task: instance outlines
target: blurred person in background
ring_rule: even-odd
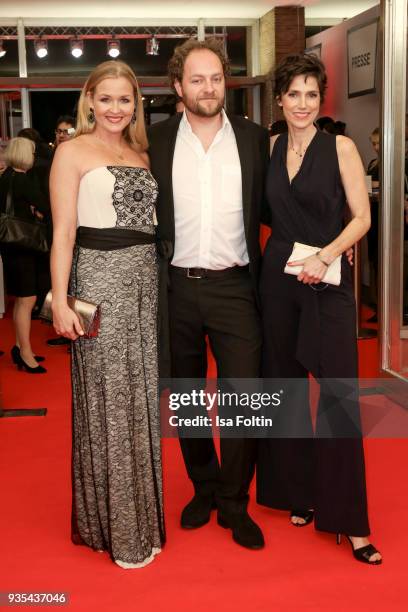
[[[346,123],[345,123],[341,121],[334,121],[325,125],[324,129],[322,130],[324,131],[331,134],[338,135],[343,135],[344,137],[346,130]]]
[[[3,173],[7,166],[5,159],[5,147],[1,146],[0,147],[0,175]]]
[[[11,351],[12,360],[19,369],[32,374],[46,373],[46,369],[37,364],[45,359],[35,355],[31,345],[31,314],[38,295],[44,292],[44,286],[48,281],[48,256],[42,253],[5,243],[0,245],[4,269],[5,281],[7,293],[15,296],[13,318],[16,337],[16,342]],[[5,159],[7,166],[0,179],[0,207],[3,212],[6,208],[7,196],[11,194],[15,215],[21,219],[32,220],[33,214],[42,220],[49,211],[49,205],[36,180],[27,172],[33,167],[35,146],[33,141],[25,138],[18,137],[11,140],[6,148]]]
[[[75,125],[76,121],[72,116],[68,115],[62,115],[57,119],[55,131],[54,152],[55,152],[58,146],[63,143],[66,142],[72,138],[75,132]],[[70,339],[63,336],[60,336],[47,340],[47,345],[51,347],[57,347],[65,345],[70,345],[71,343]]]
[[[331,125],[335,123],[333,118],[332,118],[328,116],[323,116],[316,120],[315,123],[319,130],[327,132]]]
[[[44,217],[44,221],[47,225],[48,244],[52,243],[52,227],[50,209],[49,186],[49,177],[53,154],[52,148],[43,140],[39,132],[33,128],[24,128],[18,132],[18,137],[26,138],[30,140],[35,144],[34,161],[33,167],[27,173],[30,178],[42,192],[44,198],[46,199],[48,212]],[[51,285],[51,281],[48,263],[44,271],[47,270],[47,281],[42,284],[42,292],[37,295],[37,299],[32,311],[32,319],[37,318],[46,294]],[[44,257],[48,260],[49,254]]]
[[[55,132],[55,136],[54,149],[58,148],[58,145],[71,139],[75,132],[75,120],[72,116],[68,115],[61,115],[57,120]]]
[[[33,128],[24,128],[18,132],[18,137],[26,138],[35,143],[34,162],[33,166],[29,171],[30,176],[34,175],[39,182],[42,190],[47,198],[49,199],[49,188],[48,184],[49,180],[49,173],[53,155],[51,147],[43,140],[39,132]]]
[[[283,133],[286,133],[288,130],[287,122],[284,120],[278,120],[268,125],[268,129],[270,136],[272,136]]]
[[[372,292],[374,302],[371,304],[374,310],[374,314],[366,321],[370,323],[376,323],[378,320],[377,309],[378,299],[377,290],[378,268],[379,232],[379,189],[380,185],[379,178],[379,161],[378,157],[380,148],[380,136],[379,129],[377,126],[370,135],[370,141],[376,156],[369,163],[367,169],[367,175],[371,177],[372,192],[370,195],[371,217],[371,226],[367,234],[368,254],[370,265],[370,276],[372,275],[372,281],[370,277],[370,284]]]

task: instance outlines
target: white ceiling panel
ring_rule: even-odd
[[[193,18],[250,19],[258,18],[276,6],[290,6],[297,5],[306,7],[306,19],[342,19],[351,17],[379,3],[378,0],[303,0],[296,2],[296,0],[116,0],[34,0],[0,0],[0,18],[11,18],[15,17],[60,19],[67,18],[108,18],[151,19],[180,18],[189,19]]]

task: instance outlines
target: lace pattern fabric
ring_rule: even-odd
[[[143,168],[108,166],[107,168],[115,177],[114,191],[112,195],[113,205],[117,215],[116,227],[144,230],[150,232],[154,228],[152,224],[154,205],[158,195],[157,183],[149,172]]]
[[[80,338],[73,343],[72,358],[73,411],[73,509],[72,536],[74,542],[86,544],[96,550],[106,550],[121,567],[144,567],[160,550],[164,539],[158,387],[157,336],[158,275],[155,245],[139,245],[113,251],[101,251],[76,247],[71,276],[71,289],[76,296],[101,304],[101,324],[99,336],[93,339]],[[116,226],[153,229],[153,191],[146,188],[143,199],[136,200],[127,195],[121,201],[122,215]],[[144,201],[145,211],[137,215],[129,209]],[[135,172],[123,179],[127,193],[127,184]]]

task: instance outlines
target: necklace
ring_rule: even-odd
[[[113,147],[108,145],[100,138],[96,135],[94,133],[94,137],[99,141],[107,148],[109,148],[110,151],[114,153],[114,154],[119,160],[123,161],[125,158],[123,154],[124,148],[125,148],[123,145],[119,153]]]
[[[293,151],[300,159],[302,159],[306,152],[310,144],[314,137],[315,136],[313,136],[304,149],[299,152],[294,148],[293,144],[290,143],[289,136],[288,139],[288,145],[289,149]]]
[[[289,149],[293,151],[299,158],[303,158],[304,155],[307,149],[307,146],[302,152],[298,152],[289,142]]]

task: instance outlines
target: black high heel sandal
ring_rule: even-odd
[[[292,525],[296,527],[303,527],[311,523],[314,517],[314,510],[292,510],[290,516],[290,518],[296,517],[300,518],[304,520],[304,523],[294,523],[291,521]]]
[[[15,345],[11,350],[11,356],[12,360],[15,365],[18,365],[19,359],[21,357],[20,353],[20,349],[19,347]],[[34,355],[35,360],[39,363],[45,361],[45,357],[43,356],[38,356]]]
[[[349,536],[345,536],[351,545],[354,558],[359,561],[371,565],[379,565],[382,563],[382,559],[378,560],[370,561],[370,557],[379,552],[375,547],[371,544],[355,549],[353,545],[352,541]],[[341,536],[343,535],[338,533],[336,536],[336,541],[339,546],[341,543]]]

